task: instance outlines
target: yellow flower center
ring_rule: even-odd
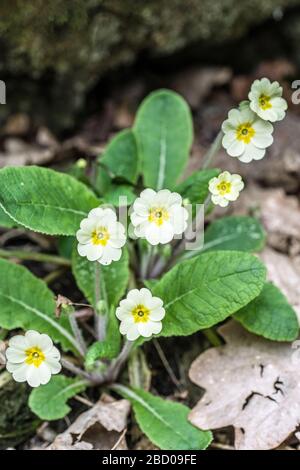
[[[236,132],[236,138],[241,141],[242,141],[248,145],[255,134],[255,131],[252,126],[250,122],[246,122],[246,123],[241,124],[237,127]]]
[[[272,108],[272,104],[270,102],[270,96],[269,96],[262,94],[259,98],[259,105],[261,109],[266,110]]]
[[[231,182],[227,181],[221,181],[217,186],[217,188],[219,192],[220,195],[223,196],[231,192],[231,188],[232,186]]]
[[[100,245],[105,246],[107,243],[110,237],[110,235],[106,227],[100,227],[98,228],[92,232],[92,243],[95,245]]]
[[[132,310],[132,314],[134,318],[134,322],[137,323],[141,322],[145,323],[148,321],[150,312],[144,305],[140,304],[139,304]]]
[[[148,220],[151,222],[154,222],[156,225],[161,226],[164,222],[168,220],[170,216],[169,215],[168,211],[164,208],[162,207],[156,208],[151,208],[149,212]]]
[[[38,347],[31,347],[25,351],[26,356],[25,363],[29,365],[33,365],[38,368],[45,360],[45,356],[41,349]]]

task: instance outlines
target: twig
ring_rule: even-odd
[[[214,442],[210,444],[210,447],[213,448],[223,450],[235,450],[233,446],[223,444]]]
[[[22,260],[29,260],[41,262],[47,262],[63,266],[70,267],[72,262],[68,259],[59,256],[53,255],[37,252],[28,252],[20,250],[8,250],[0,249],[0,257],[5,258],[16,258]]]
[[[44,282],[49,285],[50,284],[54,282],[57,279],[62,276],[65,272],[65,267],[61,268],[60,268],[51,272],[43,278]]]
[[[75,395],[74,398],[79,402],[80,402],[85,405],[91,408],[92,407],[94,406],[94,403],[89,400],[85,398],[80,396],[81,395]]]
[[[153,343],[160,358],[163,364],[173,383],[178,389],[179,391],[183,390],[180,382],[175,375],[170,365],[168,360],[165,355],[157,339],[153,339]]]
[[[125,428],[114,445],[111,450],[116,450],[119,445],[123,439],[127,431],[127,428]]]

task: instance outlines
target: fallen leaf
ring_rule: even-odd
[[[260,219],[264,226],[268,235],[268,244],[279,251],[288,253],[293,256],[300,252],[300,207],[298,199],[294,196],[287,196],[283,190],[279,188],[275,189],[263,189],[253,184],[248,185],[248,186],[234,206],[234,213],[244,215],[257,210]]]
[[[203,397],[191,412],[189,418],[192,424],[202,429],[216,429],[228,426],[233,426],[235,431],[235,449],[240,450],[264,450],[276,448],[295,430],[300,422],[300,363],[299,350],[295,349],[300,344],[277,343],[269,341],[251,334],[245,330],[238,324],[232,320],[218,330],[226,342],[225,345],[207,350],[193,362],[189,374],[191,380],[206,391]]]
[[[192,108],[197,108],[201,103],[205,97],[209,94],[213,87],[227,84],[231,77],[232,73],[230,69],[226,67],[191,67],[178,74],[171,87],[185,98]]]
[[[126,450],[127,448],[124,432],[127,425],[127,419],[130,409],[130,403],[124,399],[116,401],[109,398],[102,397],[94,406],[79,416],[64,433],[58,435],[54,441],[46,450],[75,450],[82,449],[91,450],[89,449],[100,450]]]
[[[281,254],[267,247],[260,255],[260,257],[266,266],[268,279],[276,285],[284,293],[291,304],[295,308],[300,324],[300,272],[296,269],[295,264],[291,258]]]
[[[55,156],[56,148],[44,147],[39,146],[35,144],[29,144],[20,139],[14,138],[9,138],[5,140],[4,147],[4,152],[0,152],[0,167],[11,166],[36,165],[43,165],[50,162]]]

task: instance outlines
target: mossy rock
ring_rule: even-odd
[[[0,110],[2,116],[13,107],[13,101],[17,103],[18,110],[43,115],[46,109],[51,116],[51,124],[58,127],[67,127],[73,124],[71,119],[75,112],[82,108],[86,92],[107,72],[121,65],[132,63],[143,50],[153,57],[169,55],[192,44],[202,43],[202,47],[234,39],[243,35],[252,27],[271,17],[276,11],[299,4],[300,0],[249,0],[241,3],[235,0],[150,0],[146,2],[133,0],[74,0],[70,2],[63,0],[36,0],[32,3],[25,0],[2,0],[0,6],[0,35],[1,47],[0,74],[2,79],[7,78],[7,106],[2,106]],[[42,88],[36,100],[34,94],[35,83],[26,81],[26,77],[30,79],[40,79]]]
[[[30,391],[26,384],[15,383],[5,371],[0,374],[0,401],[1,405],[0,410],[0,450],[17,445],[25,440],[33,434],[40,421],[32,414],[27,405],[27,402]]]

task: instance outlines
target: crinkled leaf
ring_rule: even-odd
[[[182,97],[173,92],[165,90],[160,90],[152,93],[144,100],[139,108],[136,118],[134,128],[145,186],[158,190],[166,188],[172,189],[185,168],[188,158],[193,136],[193,131],[191,114],[187,104]]]
[[[264,247],[266,236],[265,232],[260,222],[256,218],[245,216],[231,216],[222,218],[211,223],[204,234],[204,246],[202,251],[221,250],[236,250],[254,252],[260,251]]]
[[[66,377],[62,375],[57,376],[53,376],[48,384],[40,386],[32,391],[29,398],[29,407],[38,417],[44,420],[54,420],[61,419],[69,413],[71,409],[67,404],[68,399],[83,391],[87,386],[87,381]]]
[[[93,193],[86,186],[69,175],[57,172],[53,170],[34,166],[27,167],[10,167],[0,170],[0,207],[14,220],[29,229],[51,235],[74,235],[78,229],[81,221],[91,209],[99,205],[99,201]]]
[[[285,297],[277,287],[270,283],[266,283],[260,295],[245,307],[235,314],[235,318],[248,330],[251,332],[271,340],[282,341],[293,341],[298,337],[299,329],[299,325],[296,313]]]
[[[266,274],[266,270],[262,263],[254,256],[247,253],[230,251],[218,251],[204,254],[178,264],[166,274],[162,278],[154,287],[152,291],[154,295],[159,297],[163,300],[166,311],[166,315],[163,321],[163,326],[160,336],[184,335],[191,334],[198,330],[210,327],[220,322],[246,305],[260,293],[264,285]]]
[[[130,401],[133,407],[135,417],[141,429],[153,443],[163,450],[201,450],[206,449],[212,440],[212,434],[208,431],[202,431],[196,428],[188,422],[187,417],[189,412],[189,408],[181,404],[160,398],[142,390],[134,388],[130,389],[121,385],[117,385],[113,389],[122,396]]]
[[[127,248],[125,246],[120,260],[112,263],[109,266],[100,266],[100,283],[102,283],[102,288],[106,289],[107,298],[109,306],[116,306],[126,290],[129,278],[129,260]],[[77,251],[77,247],[75,247],[73,251],[72,262],[72,270],[78,286],[84,294],[88,301],[93,305],[95,304],[95,270],[98,262],[91,262],[79,255]]]
[[[206,392],[192,411],[189,418],[192,423],[201,429],[217,429],[229,426],[234,426],[235,432],[235,446],[237,450],[265,450],[275,448],[288,438],[298,426],[300,421],[300,397],[299,393],[300,379],[299,354],[300,350],[298,341],[294,344],[273,342],[249,333],[238,322],[230,321],[218,330],[226,342],[224,346],[209,349],[200,355],[193,363],[189,372],[190,379]]]
[[[138,156],[136,140],[133,131],[129,129],[120,132],[111,140],[100,159],[102,165],[108,168],[114,177],[115,176],[120,177],[131,183],[136,183],[138,174]]]
[[[0,259],[0,327],[11,330],[17,328],[21,328],[25,330],[33,329],[47,334],[52,338],[54,342],[59,342],[65,350],[70,350],[77,351],[76,342],[72,334],[68,318],[62,314],[60,319],[55,319],[55,306],[54,295],[43,281],[37,278],[23,266],[17,265],[5,260]]]

